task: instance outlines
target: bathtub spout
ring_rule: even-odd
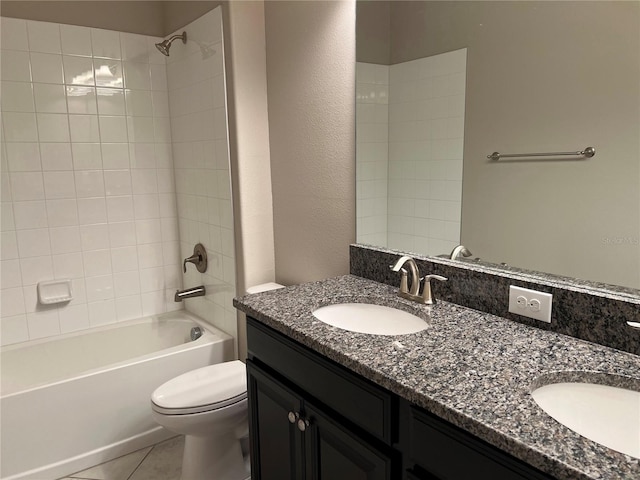
[[[206,293],[205,286],[200,286],[182,290],[177,290],[174,297],[174,302],[179,302],[183,301],[183,299],[201,296],[204,296]]]

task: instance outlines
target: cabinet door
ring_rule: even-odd
[[[306,480],[388,480],[392,478],[392,462],[390,457],[347,430],[339,424],[330,419],[305,401],[304,409],[305,413],[304,418],[308,423],[304,434],[305,440]]]
[[[295,423],[289,423],[289,413],[295,414],[301,412],[301,401],[298,397],[249,360],[247,360],[249,416],[249,426],[250,434],[252,479],[257,480],[300,480],[303,474],[302,451],[302,434]]]

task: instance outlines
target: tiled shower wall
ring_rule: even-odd
[[[2,266],[2,306],[1,333],[5,345],[180,308],[172,299],[173,290],[180,286],[178,237],[165,57],[154,48],[157,38],[75,26],[2,18],[2,106]],[[47,307],[38,305],[36,283],[56,278],[73,278],[74,298],[70,303]]]
[[[368,64],[358,64],[358,106],[362,101],[361,78],[365,88],[371,81],[371,71],[382,77],[382,68],[389,68],[388,133],[382,131],[382,112],[359,109],[357,113],[358,187],[362,190],[358,200],[358,242],[433,255],[448,253],[459,243],[462,188],[462,173],[466,71],[466,49],[455,51],[386,67]],[[388,138],[388,184],[382,185],[382,174],[373,172],[381,168],[383,144]],[[380,218],[383,192],[385,200],[387,236],[385,244],[380,232],[383,222]],[[369,188],[371,174],[378,179],[373,189]],[[370,165],[379,161],[373,170]],[[360,118],[361,110],[366,121]]]
[[[177,210],[181,235],[180,252],[182,258],[191,257],[195,243],[204,244],[208,257],[208,270],[201,275],[192,264],[187,264],[187,272],[183,276],[184,288],[204,285],[207,293],[205,297],[192,298],[185,301],[185,308],[235,337],[237,333],[236,312],[231,303],[235,292],[235,258],[226,115],[221,11],[218,7],[175,33],[187,32],[189,41],[185,46],[178,41],[173,43],[167,65],[176,183]]]

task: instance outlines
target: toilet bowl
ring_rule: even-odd
[[[248,435],[246,370],[243,362],[237,360],[208,366],[191,371],[170,380],[159,387],[153,392],[151,400],[153,417],[157,423],[173,432],[185,435],[185,441],[181,480],[244,480],[250,476],[245,463],[240,441]]]

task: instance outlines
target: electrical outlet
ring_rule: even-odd
[[[546,322],[551,324],[552,294],[537,291],[515,286],[510,286],[509,295],[509,312]]]

